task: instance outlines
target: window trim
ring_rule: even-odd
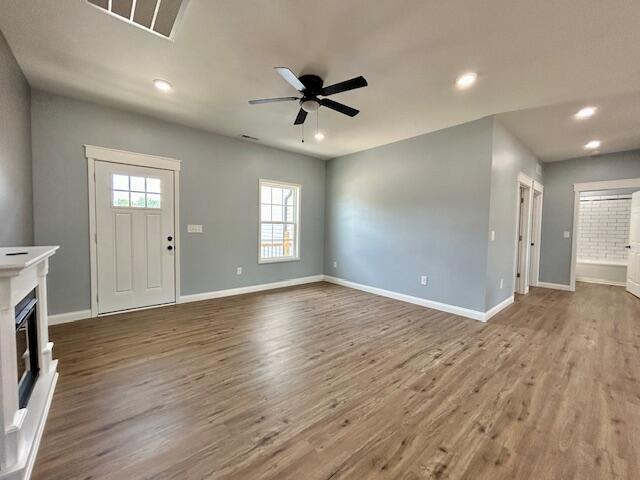
[[[258,203],[257,207],[258,211],[257,247],[258,259],[258,264],[266,264],[299,261],[301,260],[300,223],[301,219],[302,191],[302,185],[296,183],[265,179],[260,178],[258,184]],[[277,186],[292,187],[297,190],[297,205],[295,219],[295,239],[296,257],[284,257],[262,258],[261,249],[261,226],[263,222],[261,217],[262,195],[262,186]],[[265,222],[268,223],[281,223],[285,224],[289,222]]]

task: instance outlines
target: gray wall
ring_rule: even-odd
[[[327,164],[326,208],[325,273],[358,283],[481,311],[485,311],[485,291],[489,213],[493,118],[487,118],[332,160]],[[419,277],[424,274],[429,276],[429,286],[421,286]],[[338,268],[333,267],[333,261],[338,261]]]
[[[33,218],[31,145],[30,102],[30,88],[4,37],[0,31],[0,246],[32,245],[33,241]]]
[[[37,244],[60,244],[62,249],[52,258],[50,273],[50,310],[52,314],[88,309],[90,305],[90,268],[89,263],[87,162],[84,156],[83,143],[182,159],[180,208],[181,230],[181,286],[183,295],[264,283],[323,273],[324,201],[325,165],[324,161],[165,122],[144,116],[34,90],[32,107],[35,238]],[[302,184],[301,229],[301,261],[261,265],[257,264],[258,186],[259,177]],[[187,223],[204,224],[204,234],[187,234]],[[243,266],[244,275],[236,276],[236,266]]]
[[[518,190],[517,185],[518,174],[521,172],[542,183],[542,175],[537,173],[536,168],[539,162],[536,156],[531,152],[499,122],[495,120],[493,135],[493,146],[491,176],[491,193],[489,231],[495,230],[495,240],[488,243],[488,258],[486,304],[486,311],[511,296],[515,289],[515,244]],[[500,279],[504,279],[504,287],[500,289]]]
[[[563,238],[563,231],[572,231],[574,194],[573,189],[574,183],[623,179],[628,178],[640,178],[640,150],[580,158],[545,164],[544,177],[544,191],[540,275],[540,281],[568,285],[570,281],[571,248],[572,240]]]

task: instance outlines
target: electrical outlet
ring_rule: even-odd
[[[426,275],[422,275],[420,281],[421,285],[426,286],[428,285],[428,277]]]
[[[333,268],[337,268],[338,264],[337,260],[336,262],[335,260],[333,263]]]
[[[236,273],[238,274],[236,275],[242,275],[243,271],[242,267],[237,267]]]
[[[564,231],[563,235],[566,239],[570,238],[570,232],[568,231]]]
[[[504,279],[500,279],[500,289],[503,289],[504,285]]]
[[[187,227],[187,232],[190,233],[202,233],[203,231],[203,226],[200,224],[188,224]]]

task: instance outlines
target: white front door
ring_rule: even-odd
[[[95,165],[96,225],[98,300],[98,314],[175,302],[174,215],[174,171],[97,161]]]
[[[632,198],[629,246],[627,276],[627,291],[639,297],[640,297],[640,191],[633,193]]]

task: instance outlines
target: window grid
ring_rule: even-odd
[[[264,262],[294,260],[299,258],[298,226],[299,212],[299,186],[260,180],[260,204],[259,208],[260,224],[259,258],[260,262]]]
[[[161,183],[159,178],[132,176],[117,174],[112,174],[112,206],[119,208],[140,208],[157,209],[161,208]]]

